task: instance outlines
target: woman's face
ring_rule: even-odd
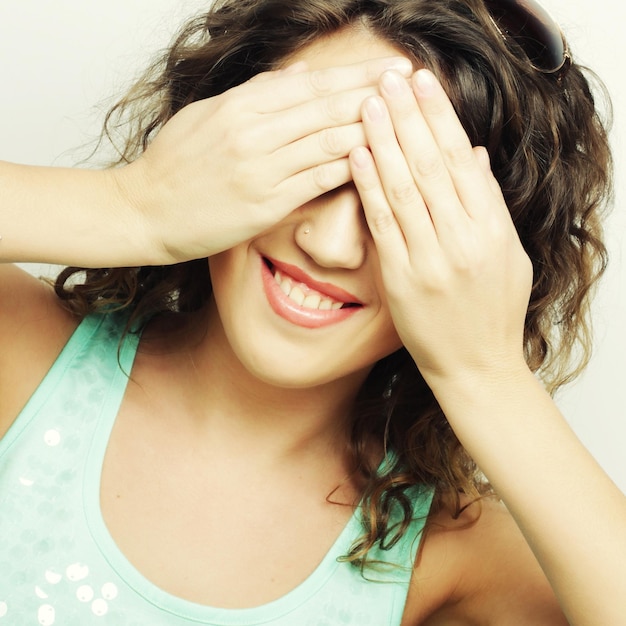
[[[363,378],[375,362],[399,348],[401,343],[394,327],[386,300],[376,250],[366,224],[359,197],[351,183],[318,198],[299,208],[278,224],[253,239],[209,259],[214,297],[220,317],[210,321],[221,325],[230,347],[246,369],[260,379],[282,387],[299,388],[311,387],[344,378]],[[306,60],[311,69],[351,64],[366,59],[397,55],[398,49],[366,32],[354,30],[342,32],[313,43],[292,57],[289,61]]]

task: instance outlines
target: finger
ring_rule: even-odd
[[[306,71],[309,69],[309,64],[305,61],[298,61],[278,70],[282,76],[291,75]]]
[[[485,169],[481,164],[447,95],[433,74],[427,70],[419,70],[413,77],[413,90],[419,106],[419,110],[432,134],[433,139],[440,153],[442,162],[454,186],[462,207],[471,217],[478,218],[493,210],[490,200],[493,190]]]
[[[373,157],[367,148],[361,146],[354,149],[351,153],[349,159],[353,180],[360,197],[367,223],[378,252],[383,276],[389,273],[389,268],[398,268],[400,263],[404,262],[409,256],[406,239],[393,211],[390,206]]]
[[[398,142],[395,129],[384,101],[379,97],[367,98],[363,108],[363,124],[379,177],[381,186],[389,206],[399,224],[410,249],[423,249],[425,245],[432,246],[434,235],[433,224],[429,210],[416,183],[404,153]]]
[[[304,61],[299,61],[285,67],[270,71],[263,72],[256,75],[247,81],[249,83],[255,83],[266,82],[274,79],[279,76],[291,75],[300,72],[308,70],[308,64]]]
[[[321,164],[299,172],[281,181],[273,187],[273,195],[277,202],[285,202],[284,210],[289,211],[310,201],[351,181],[352,177],[347,157]]]
[[[268,167],[282,179],[286,178],[307,169],[348,156],[351,150],[358,146],[366,145],[367,141],[362,123],[358,122],[344,126],[324,128],[319,131],[287,145],[272,154]]]
[[[348,125],[361,121],[362,114],[361,110],[363,101],[368,97],[379,93],[376,86],[361,88],[342,92],[303,103],[288,110],[264,116],[262,124],[267,125],[267,134],[272,136],[276,147],[287,144],[324,129]]]
[[[269,113],[284,110],[314,99],[375,84],[382,73],[387,69],[393,68],[404,76],[409,76],[412,72],[412,63],[404,57],[389,57],[370,60],[346,66],[283,74],[277,73],[269,90],[266,84],[249,83],[236,89],[247,93],[254,103],[256,112]]]
[[[451,176],[441,150],[426,120],[419,107],[412,89],[404,78],[393,72],[386,72],[381,78],[381,93],[388,109],[402,154],[408,165],[412,176],[427,207],[433,224],[440,239],[453,232],[467,215],[460,201]]]
[[[320,141],[325,142],[327,150],[334,156],[346,156],[353,144],[342,152],[336,144],[342,140],[341,127],[349,127],[361,121],[361,108],[363,100],[377,92],[375,86],[336,94],[305,103],[288,110],[254,117],[245,127],[239,127],[238,131],[244,144],[259,156],[266,155],[285,150],[300,160],[303,155],[296,155],[291,145],[309,136],[309,141],[304,143],[305,149]],[[328,158],[311,161],[303,167],[323,162]],[[327,134],[326,129],[338,129]],[[291,168],[291,172],[299,170]]]
[[[482,146],[475,146],[473,149],[477,159],[486,177],[488,183],[494,195],[495,196],[503,199],[501,188],[491,169],[491,164],[489,154],[486,148]]]

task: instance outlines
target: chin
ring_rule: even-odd
[[[247,346],[245,353],[240,360],[242,365],[253,378],[264,384],[283,389],[302,390],[311,389],[330,384],[335,385],[345,384],[353,389],[355,379],[363,381],[374,364],[354,366],[337,362],[336,355],[328,355],[321,357],[317,355],[307,354],[297,349],[296,354],[286,355],[284,351],[280,354],[276,350],[269,354],[265,351],[261,354],[256,353]]]

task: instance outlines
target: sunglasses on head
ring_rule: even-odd
[[[495,25],[505,40],[510,39],[514,40],[523,50],[536,70],[548,74],[555,74],[558,78],[562,77],[571,63],[571,59],[562,33],[558,25],[544,8],[533,0],[485,0],[485,4]]]

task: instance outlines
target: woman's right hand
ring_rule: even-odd
[[[188,105],[168,121],[142,156],[130,165],[112,171],[125,199],[140,211],[141,223],[147,224],[152,240],[162,247],[162,264],[209,256],[242,242],[271,226],[308,201],[352,180],[347,157],[353,148],[366,142],[361,121],[361,104],[367,96],[377,93],[377,80],[386,69],[393,68],[407,76],[412,72],[410,61],[402,58],[384,58],[338,68],[310,71],[301,62],[284,69],[265,73],[220,95]]]

